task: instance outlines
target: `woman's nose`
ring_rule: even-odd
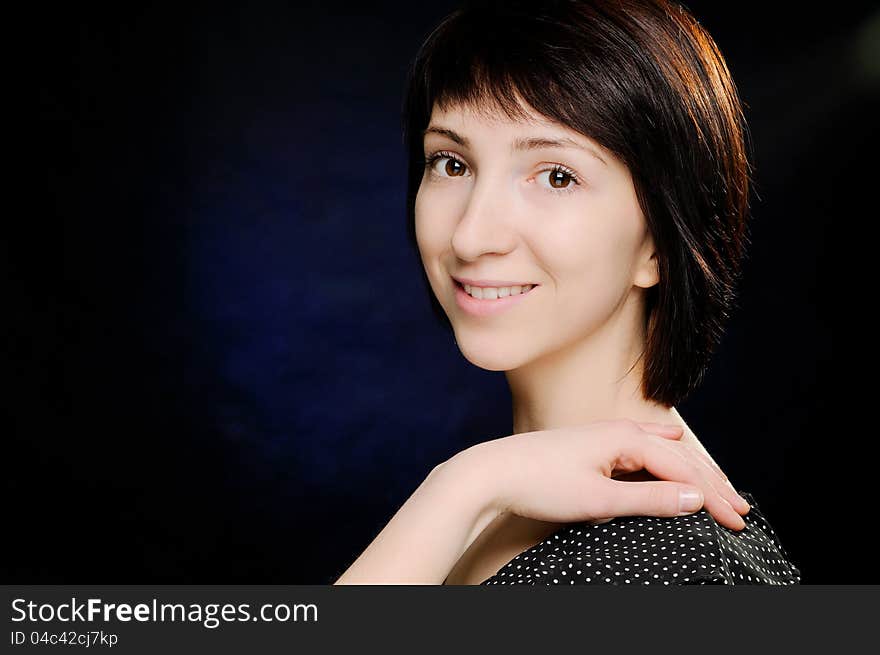
[[[513,248],[516,241],[511,213],[512,209],[509,202],[511,194],[503,190],[497,184],[493,190],[487,180],[475,184],[463,213],[456,224],[452,237],[452,249],[461,260],[468,261],[474,260],[484,254],[505,254]]]

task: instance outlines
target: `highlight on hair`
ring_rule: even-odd
[[[646,292],[646,342],[642,388],[644,398],[669,406],[677,404],[699,385],[733,308],[749,236],[747,228],[751,166],[747,152],[748,129],[735,86],[721,52],[709,34],[684,5],[667,0],[612,0],[488,1],[469,1],[441,21],[425,40],[410,66],[403,105],[403,137],[408,159],[407,226],[409,240],[416,249],[414,203],[424,172],[423,136],[435,104],[442,110],[456,105],[478,111],[501,112],[514,121],[526,118],[520,99],[543,116],[587,136],[609,150],[629,168],[640,205],[657,250],[660,280]],[[452,327],[421,271],[435,313],[448,330]]]

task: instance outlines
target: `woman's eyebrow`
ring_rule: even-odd
[[[510,147],[512,151],[533,150],[547,148],[574,148],[587,152],[607,166],[607,161],[593,148],[566,137],[557,138],[535,137],[523,137],[515,140]],[[448,128],[432,125],[424,130],[423,137],[430,133],[442,135],[463,146],[469,148],[470,144],[469,140]]]

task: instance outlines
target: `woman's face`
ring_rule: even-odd
[[[459,106],[442,112],[435,106],[424,139],[424,155],[438,157],[426,168],[415,202],[416,237],[422,261],[433,291],[451,322],[459,348],[470,362],[487,370],[511,370],[553,351],[589,337],[614,317],[633,293],[658,282],[653,247],[627,167],[586,136],[541,117],[529,108],[531,122],[514,122],[499,114],[475,113]],[[483,281],[480,286],[506,286],[509,282],[537,284],[523,296],[492,299],[494,291],[482,292],[490,299],[475,300],[459,288],[455,278]]]

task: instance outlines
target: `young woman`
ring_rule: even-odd
[[[419,252],[433,307],[467,360],[484,369],[505,372],[512,396],[514,434],[466,449],[435,469],[337,583],[707,584],[796,584],[801,577],[751,495],[736,491],[674,407],[700,383],[730,311],[747,241],[749,166],[744,138],[746,126],[734,84],[713,40],[685,8],[665,0],[557,0],[546,2],[470,2],[443,20],[422,46],[411,68],[404,109],[404,129],[409,158],[408,232]]]

